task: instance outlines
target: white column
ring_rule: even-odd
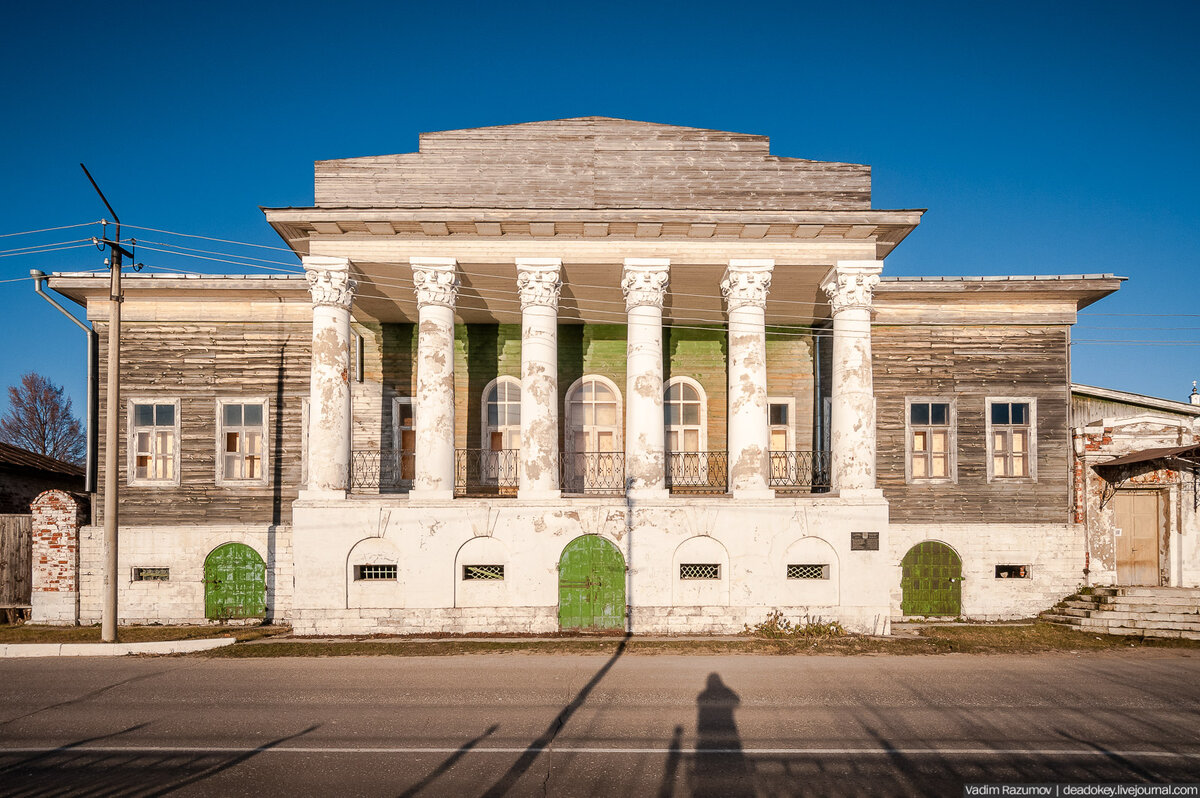
[[[726,301],[728,326],[728,489],[737,498],[769,498],[775,495],[769,487],[769,427],[766,374],[765,305],[771,282],[774,262],[770,259],[732,259],[720,286]]]
[[[303,497],[345,494],[349,486],[351,450],[351,391],[349,379],[350,369],[350,310],[356,284],[349,276],[349,261],[342,257],[306,256],[302,259],[312,298],[313,310],[307,453],[307,482]]]
[[[459,283],[456,273],[457,261],[453,258],[414,257],[410,259],[418,308],[418,344],[414,406],[414,419],[416,442],[414,482],[409,498],[429,500],[448,500],[453,497],[455,470],[454,333],[454,308]]]
[[[554,499],[559,497],[559,449],[557,310],[561,286],[561,258],[518,258],[516,262],[518,274],[517,280],[522,312],[521,369],[521,438],[518,499]]]
[[[626,258],[621,285],[626,300],[627,316],[627,359],[625,459],[626,487],[631,496],[665,497],[667,493],[665,474],[665,437],[663,397],[662,307],[669,276],[669,259]]]
[[[830,440],[831,446],[833,488],[843,494],[875,490],[876,421],[871,344],[872,297],[883,267],[883,261],[839,261],[820,285],[830,300],[833,325]]]

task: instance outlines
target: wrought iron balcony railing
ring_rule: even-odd
[[[828,492],[831,484],[831,459],[829,451],[770,451],[769,456],[769,486],[773,488],[801,492]]]
[[[455,453],[455,496],[512,496],[516,494],[519,483],[519,450],[458,449]]]
[[[352,492],[367,493],[371,492],[388,493],[406,492],[411,489],[415,470],[415,453],[405,452],[370,450],[357,450],[352,452],[350,483]]]
[[[560,486],[563,493],[601,495],[624,495],[625,489],[624,452],[565,452],[560,455]]]
[[[727,453],[723,451],[709,451],[705,452],[668,452],[666,456],[666,483],[671,493],[717,494],[725,493],[727,489]]]

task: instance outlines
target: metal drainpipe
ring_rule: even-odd
[[[98,429],[96,425],[98,393],[96,389],[97,365],[97,334],[93,329],[64,308],[53,298],[44,291],[43,284],[48,277],[45,273],[36,269],[29,272],[35,283],[35,292],[43,298],[85,332],[87,336],[87,434],[85,491],[93,495],[97,489],[97,463],[96,458]]]

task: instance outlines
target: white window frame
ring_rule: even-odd
[[[918,484],[957,484],[957,406],[954,397],[938,396],[905,397],[904,415],[905,423],[905,483]],[[911,407],[915,404],[948,404],[947,425],[917,425],[921,430],[944,426],[948,429],[947,446],[947,475],[943,477],[914,477],[912,466],[914,451],[914,426],[911,421]]]
[[[667,395],[669,388],[676,384],[682,384],[687,385],[696,390],[699,398],[699,419],[698,452],[706,452],[708,444],[707,437],[707,397],[704,387],[696,379],[686,376],[674,376],[664,385],[663,394],[664,416],[667,403]],[[666,451],[671,454],[677,450],[670,449],[670,440],[673,427],[672,425],[665,425]],[[674,426],[682,431],[696,425],[680,424]],[[686,453],[686,449],[678,451]]]
[[[155,398],[139,396],[127,399],[127,482],[128,486],[149,487],[167,487],[180,485],[181,445],[181,404],[179,398]],[[172,428],[174,436],[173,477],[169,479],[137,478],[136,473],[137,448],[136,437],[138,429],[161,429],[154,427],[139,427],[135,422],[135,405],[172,405],[174,409],[174,424]]]
[[[788,409],[788,421],[786,425],[787,443],[785,449],[780,451],[795,451],[796,429],[796,398],[792,397],[767,397],[768,428],[768,446],[770,438],[770,431],[777,426],[770,423],[770,406],[774,404],[786,405]]]
[[[600,382],[613,391],[616,402],[616,421],[613,426],[614,436],[613,453],[620,453],[624,451],[623,433],[624,427],[624,412],[623,395],[615,383],[609,378],[596,374],[585,374],[576,380],[569,388],[564,397],[563,411],[565,447],[566,452],[575,453],[575,427],[571,424],[570,408],[572,400],[576,393],[581,390],[586,381],[593,380]]]
[[[393,396],[392,401],[392,452],[396,460],[396,472],[398,484],[410,487],[415,479],[416,437],[416,406],[414,397],[408,396]],[[414,442],[412,470],[413,479],[403,479],[404,468],[402,442],[402,433],[406,430],[412,430]],[[411,408],[412,426],[401,426],[399,422],[400,417],[399,408],[402,404]]]
[[[1032,397],[1000,397],[987,397],[985,401],[986,467],[987,481],[1037,483],[1037,400]],[[994,435],[992,419],[992,404],[1023,403],[1029,406],[1028,431],[1028,474],[1024,476],[1010,476],[998,475],[994,473],[993,451]]]
[[[509,435],[514,429],[514,425],[505,423],[494,426],[489,424],[488,411],[490,393],[502,383],[522,389],[521,381],[515,377],[507,375],[503,375],[495,378],[486,385],[482,393],[481,410],[481,428],[482,432],[480,444],[480,449],[487,451],[496,451],[491,448],[491,436],[493,431],[501,431],[507,441]],[[520,436],[520,420],[515,426],[515,430]]]
[[[265,486],[269,481],[268,476],[270,472],[270,399],[265,396],[251,396],[245,397],[228,396],[216,398],[216,446],[215,453],[216,485],[228,487]],[[227,477],[225,473],[225,441],[224,408],[229,405],[256,405],[262,406],[260,467],[261,477],[247,479]]]

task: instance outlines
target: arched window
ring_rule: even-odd
[[[666,448],[668,452],[699,452],[705,450],[706,442],[705,415],[705,397],[702,387],[691,378],[677,377],[671,379],[665,390],[664,399],[664,417],[666,436]]]
[[[566,413],[567,423],[566,446],[568,450],[576,453],[595,452],[613,452],[621,450],[621,398],[615,384],[601,376],[584,376],[573,385],[566,399]]]
[[[504,376],[494,379],[485,389],[483,399],[483,425],[482,448],[494,452],[519,449],[521,444],[520,420],[521,390],[520,382],[515,377]]]

